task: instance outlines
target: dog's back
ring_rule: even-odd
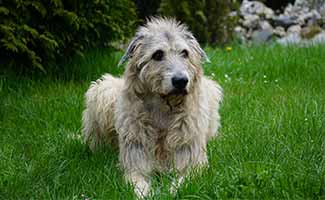
[[[208,114],[209,122],[207,135],[207,139],[209,139],[215,136],[217,136],[218,132],[218,128],[220,127],[220,117],[219,110],[220,104],[223,98],[223,91],[220,85],[216,82],[210,79],[204,77],[202,83],[202,89],[203,95],[208,101],[207,106],[208,104]]]
[[[117,99],[120,95],[124,84],[123,79],[116,78],[108,74],[104,74],[102,78],[92,83],[85,95],[86,101],[86,108],[83,113],[83,132],[86,144],[88,142],[89,147],[93,150],[99,145],[105,141],[105,143],[117,144],[117,137],[114,126],[114,112],[115,106]]]

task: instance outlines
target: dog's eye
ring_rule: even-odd
[[[181,53],[181,54],[184,58],[188,58],[189,54],[187,50],[185,48]]]
[[[157,50],[157,52],[156,50],[152,56],[152,60],[153,59],[157,61],[161,61],[163,59],[164,53],[162,50]]]

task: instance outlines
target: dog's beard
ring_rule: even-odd
[[[188,96],[188,92],[187,89],[174,89],[168,92],[162,93],[161,92],[160,96],[165,99],[166,98],[170,98],[168,99],[175,98],[182,98],[186,96],[187,94]]]
[[[185,89],[174,89],[167,95],[171,95],[172,97],[172,95],[177,96],[184,96],[188,94],[188,91]]]
[[[187,95],[188,95],[188,91],[186,89],[182,90],[179,90],[175,89],[166,94],[162,94],[160,95],[161,97],[166,103],[170,109],[171,112],[177,108],[181,107],[184,103]]]

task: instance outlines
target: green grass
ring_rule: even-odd
[[[208,151],[210,167],[184,184],[174,198],[168,194],[170,175],[158,175],[153,178],[155,195],[151,199],[227,199],[231,198],[248,199],[325,199],[325,45],[305,48],[270,46],[234,47],[230,53],[222,49],[207,49],[212,62],[205,66],[205,73],[221,83],[224,89],[225,97],[221,110],[222,122],[220,137],[209,143]],[[58,78],[24,78],[10,74],[0,75],[0,199],[126,199],[135,198],[132,189],[123,182],[122,173],[118,166],[117,153],[108,148],[92,154],[80,140],[81,115],[83,108],[83,96],[91,80],[96,80],[104,71],[119,75],[124,69],[115,67],[122,53],[110,54],[106,51],[98,50],[87,54],[85,59],[77,59],[63,67],[66,71]],[[69,72],[68,67],[73,68],[74,76]]]

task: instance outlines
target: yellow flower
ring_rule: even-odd
[[[228,52],[232,51],[232,47],[228,46],[227,48],[226,46],[226,51]]]

